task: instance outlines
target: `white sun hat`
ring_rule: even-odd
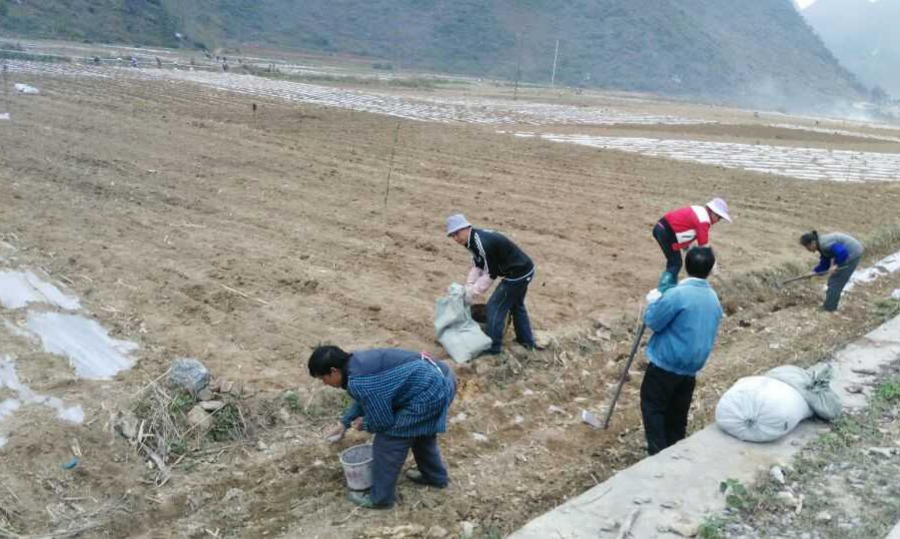
[[[707,208],[712,211],[727,222],[732,223],[733,221],[728,212],[728,206],[725,200],[721,198],[714,198],[706,204]]]
[[[446,225],[447,235],[449,236],[458,231],[467,228],[471,227],[471,225],[467,220],[463,214],[459,213],[452,215],[448,217],[446,221]]]

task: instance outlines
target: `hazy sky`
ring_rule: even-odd
[[[815,3],[816,0],[797,0],[798,4],[800,5],[801,9],[805,8],[814,3]]]

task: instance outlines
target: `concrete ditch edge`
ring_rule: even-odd
[[[718,488],[721,481],[730,478],[751,484],[759,472],[789,461],[807,443],[827,428],[823,423],[806,420],[788,435],[772,444],[755,444],[742,442],[725,434],[712,424],[673,447],[621,471],[606,481],[537,518],[510,535],[510,539],[590,539],[619,537],[616,526],[638,515],[631,528],[631,537],[644,539],[680,537],[672,529],[697,523],[707,514],[721,512],[725,507],[725,501]],[[831,386],[842,398],[845,409],[865,407],[876,371],[900,357],[900,317],[896,317],[840,351],[832,359],[835,375]],[[900,523],[888,538],[900,539]]]

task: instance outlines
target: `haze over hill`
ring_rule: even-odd
[[[339,54],[349,54],[390,61],[397,67],[415,67],[512,80],[520,73],[522,80],[545,83],[550,81],[556,40],[560,41],[557,83],[649,92],[758,106],[810,109],[830,107],[835,101],[860,99],[860,88],[808,27],[789,0],[726,1],[684,0],[677,2],[654,0],[409,0],[273,0],[253,4],[242,0],[41,0],[0,0],[0,30],[20,35],[164,45],[240,46],[249,43]],[[176,31],[187,39],[175,39]]]
[[[843,64],[858,76],[866,86],[880,86],[895,97],[900,97],[900,35],[897,31],[900,20],[900,0],[882,0],[875,2],[868,0],[819,0],[802,12],[805,17]]]

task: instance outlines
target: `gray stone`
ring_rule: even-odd
[[[483,443],[487,442],[489,440],[487,436],[481,433],[475,432],[471,434],[473,438],[476,442]]]
[[[461,539],[471,539],[474,535],[474,530],[475,526],[472,522],[464,521],[459,524],[460,533]]]
[[[780,466],[773,466],[770,470],[770,475],[773,480],[779,484],[784,485],[785,483],[785,477],[783,472]]]
[[[878,447],[871,447],[866,450],[870,454],[875,454],[880,455],[887,458],[891,457],[894,451],[892,448]]]
[[[202,401],[198,404],[202,409],[209,412],[213,412],[222,408],[226,405],[223,401],[213,400],[209,401]]]
[[[211,423],[209,414],[199,406],[194,406],[188,413],[186,417],[188,424],[201,430],[209,427]]]
[[[182,358],[174,361],[170,369],[168,380],[170,385],[189,392],[194,395],[197,394],[208,386],[210,381],[210,374],[208,370],[200,361],[190,358]]]
[[[793,509],[797,507],[800,503],[794,495],[790,492],[786,491],[782,491],[777,494],[775,498],[787,507]]]
[[[816,521],[823,522],[830,522],[833,518],[831,514],[827,511],[823,510],[816,514],[815,519]]]
[[[139,423],[138,419],[132,414],[129,412],[124,413],[120,413],[116,424],[116,428],[122,436],[129,440],[132,440],[136,438],[138,433]]]
[[[448,536],[449,532],[445,529],[439,526],[435,525],[427,531],[427,537],[431,539],[442,539]]]
[[[205,388],[197,393],[197,400],[202,401],[208,401],[213,400],[214,396],[213,392],[209,388]]]

